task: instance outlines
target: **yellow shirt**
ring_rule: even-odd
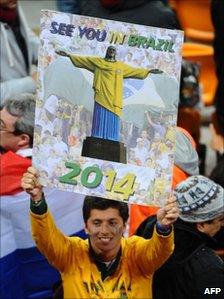
[[[147,240],[136,236],[121,240],[122,253],[120,261],[116,272],[102,281],[100,272],[95,264],[89,255],[89,245],[88,240],[83,240],[77,237],[68,237],[62,234],[57,228],[54,223],[50,211],[40,216],[31,212],[31,218],[32,234],[38,248],[46,257],[51,264],[60,271],[63,283],[64,294],[64,298],[68,299],[81,298],[100,298],[104,299],[109,298],[152,298],[152,292],[151,288],[152,282],[152,276],[155,270],[163,264],[171,254],[174,248],[174,243],[173,232],[167,236],[158,235],[155,229],[152,239]]]
[[[146,69],[140,68],[134,68],[120,61],[111,62],[99,57],[69,55],[70,58],[74,65],[77,67],[86,69],[94,73],[93,88],[95,93],[94,97],[95,101],[107,109],[119,116],[121,115],[121,111],[123,106],[123,78],[132,78],[145,79],[148,75],[150,71]]]

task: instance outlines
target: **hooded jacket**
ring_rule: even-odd
[[[153,280],[153,299],[203,299],[207,297],[210,298],[223,298],[224,294],[224,263],[211,248],[213,246],[214,240],[206,235],[195,230],[193,223],[187,223],[179,219],[174,225],[175,249],[172,255],[162,267],[155,272]],[[137,230],[136,234],[145,238],[150,238],[151,236],[156,218],[152,215],[142,223]],[[211,296],[208,291],[212,288],[221,288],[220,292]]]
[[[36,85],[34,81],[31,76],[31,67],[32,63],[37,62],[39,42],[39,39],[35,35],[30,29],[27,24],[25,17],[20,6],[18,4],[18,12],[20,28],[21,33],[24,38],[27,49],[28,55],[28,70],[24,58],[11,27],[6,23],[0,21],[1,53],[0,76],[0,92],[1,102],[13,97],[21,93],[34,93],[36,89]]]
[[[109,19],[123,22],[127,22],[150,26],[160,27],[172,29],[180,29],[180,26],[175,14],[169,6],[165,2],[167,1],[141,0],[126,0],[114,1],[118,3],[111,7],[102,5],[103,2],[107,2],[109,1],[93,0],[90,1],[86,0],[82,0],[80,3],[80,13],[84,15],[101,18]]]

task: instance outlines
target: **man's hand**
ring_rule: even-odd
[[[62,50],[55,50],[55,53],[62,56],[68,57],[70,55],[68,53]]]
[[[37,201],[41,200],[42,196],[42,187],[39,182],[38,178],[39,176],[38,172],[35,168],[31,167],[30,166],[27,170],[26,174],[25,172],[24,174],[21,181],[21,185],[24,190],[25,191],[29,194],[30,194],[32,200],[36,202]]]
[[[179,210],[177,204],[176,199],[173,195],[171,196],[170,196],[166,203],[164,207],[159,209],[157,213],[157,220],[162,226],[167,227],[174,223],[177,219],[179,215]]]
[[[161,70],[157,69],[152,69],[151,68],[150,73],[155,74],[160,74],[165,73]]]

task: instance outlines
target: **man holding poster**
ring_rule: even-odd
[[[87,240],[83,240],[77,237],[67,237],[60,232],[55,225],[48,209],[41,186],[38,179],[38,173],[34,168],[30,167],[23,177],[22,182],[22,186],[27,193],[31,195],[31,223],[33,236],[40,251],[46,256],[50,263],[60,271],[63,283],[64,298],[152,298],[152,277],[154,273],[169,257],[173,251],[174,245],[174,238],[172,225],[178,217],[178,211],[175,198],[171,196],[167,201],[164,207],[159,209],[157,215],[157,220],[152,238],[149,241],[136,236],[125,239],[122,236],[125,231],[128,218],[128,207],[126,203],[97,197],[86,196],[83,207],[83,215],[86,233],[90,236]]]
[[[120,123],[120,118],[123,106],[123,79],[128,78],[145,79],[150,73],[155,74],[160,74],[164,72],[155,68],[150,70],[141,68],[133,68],[132,66],[116,60],[116,48],[113,46],[108,46],[106,53],[105,58],[90,56],[81,56],[75,55],[59,50],[56,53],[63,56],[69,57],[74,65],[77,67],[86,69],[94,74],[93,86],[94,92],[94,100],[95,100],[91,135],[94,137],[106,139],[108,140],[119,141]]]

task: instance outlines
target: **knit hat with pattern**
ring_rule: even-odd
[[[197,223],[212,220],[220,216],[224,213],[224,190],[222,187],[211,180],[201,175],[196,175],[190,177],[177,185],[174,192],[177,199],[180,212],[180,218],[184,221],[189,222],[193,222]]]

